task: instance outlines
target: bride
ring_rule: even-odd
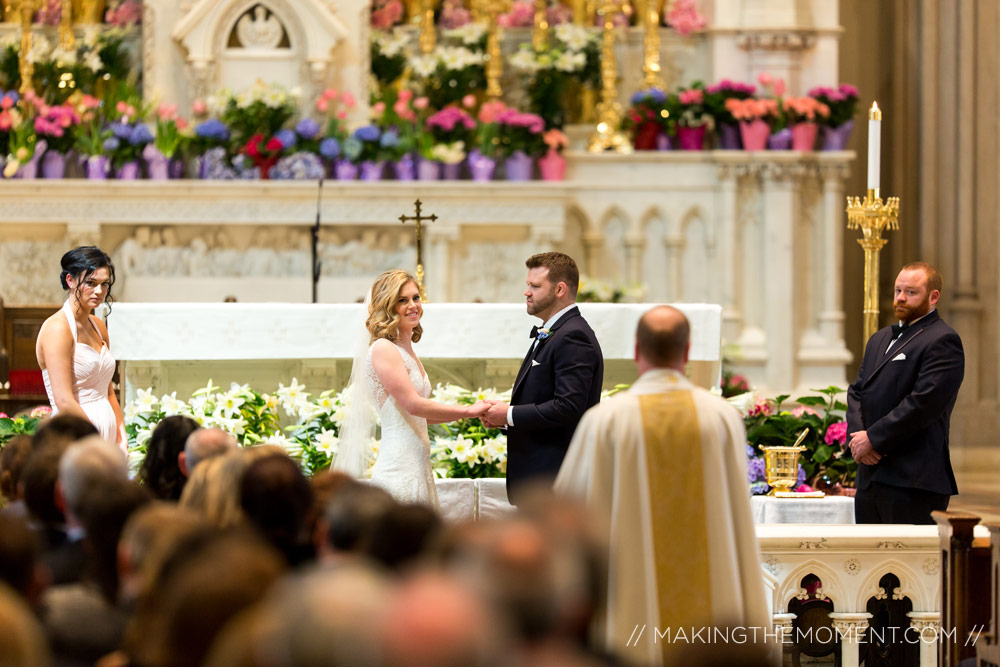
[[[373,408],[377,411],[381,424],[381,440],[371,479],[401,502],[420,502],[439,508],[430,457],[430,442],[426,424],[480,417],[490,406],[483,401],[470,406],[449,405],[430,400],[431,384],[413,348],[424,333],[420,323],[423,310],[416,279],[403,269],[386,271],[377,278],[369,292],[364,349],[356,355],[348,390],[348,414],[342,434],[341,445],[334,467],[359,477],[363,475],[366,465],[366,454],[373,428]]]

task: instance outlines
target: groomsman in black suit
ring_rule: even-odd
[[[577,424],[587,409],[599,402],[603,379],[603,356],[596,336],[575,305],[579,282],[579,271],[573,259],[562,253],[548,252],[532,256],[525,262],[528,269],[526,296],[527,312],[543,321],[542,327],[533,327],[531,331],[532,343],[515,380],[510,404],[496,401],[482,420],[491,427],[506,427],[508,448],[507,487],[509,500],[516,505],[519,488],[528,482],[542,479],[553,480],[558,472]]]
[[[936,309],[944,281],[932,265],[919,261],[903,267],[894,284],[894,313],[900,323],[877,331],[868,342],[855,382],[849,387],[847,418],[850,450],[858,463],[855,515],[857,523],[932,524],[931,511],[947,509],[951,495],[958,493],[949,453],[949,420],[964,374],[964,351],[959,335],[942,320]]]

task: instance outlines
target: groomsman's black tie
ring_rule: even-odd
[[[909,323],[904,323],[900,324],[891,325],[893,339],[897,338],[909,327]]]
[[[537,325],[533,325],[529,335],[529,337],[533,339],[537,338],[538,334],[539,328]]]

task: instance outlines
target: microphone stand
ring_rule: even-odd
[[[321,262],[318,255],[318,241],[321,222],[321,199],[323,183],[323,178],[320,178],[318,185],[317,200],[317,206],[315,223],[311,228],[311,244],[312,288],[312,303],[318,303],[318,283],[320,278],[321,268]]]

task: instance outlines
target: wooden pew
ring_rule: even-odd
[[[934,512],[932,515],[938,525],[941,549],[941,610],[942,641],[938,645],[938,667],[958,667],[962,660],[976,659],[984,628],[990,624],[990,608],[996,599],[990,592],[992,554],[989,539],[975,538],[973,532],[980,520],[978,516],[963,512]]]
[[[1000,522],[989,522],[984,525],[990,530],[990,576],[989,580],[990,620],[976,647],[978,667],[1000,667]]]

